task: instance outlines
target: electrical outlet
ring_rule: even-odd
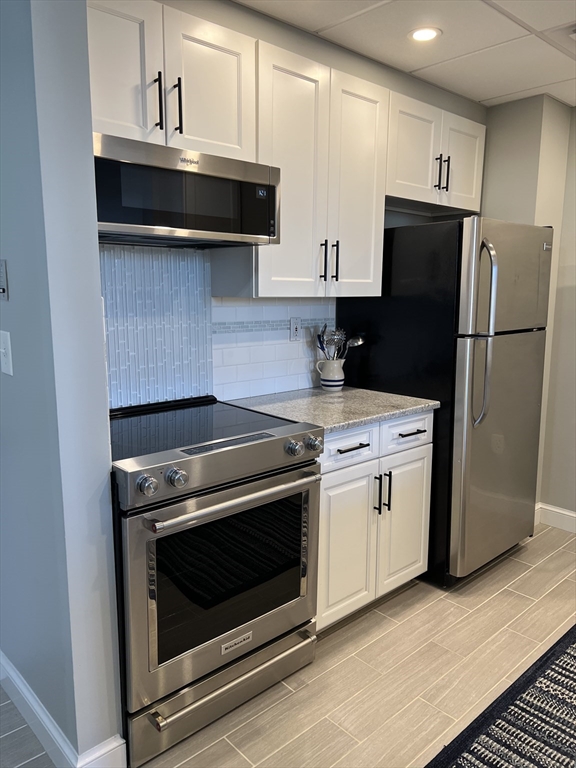
[[[0,368],[2,372],[8,375],[13,376],[12,356],[11,351],[10,333],[5,331],[0,331]]]
[[[301,318],[293,317],[290,320],[290,341],[301,341],[302,337],[301,322]]]

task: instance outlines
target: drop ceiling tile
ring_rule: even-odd
[[[559,83],[555,83],[550,85],[545,85],[527,90],[483,101],[482,103],[488,107],[541,94],[547,94],[571,106],[576,106],[576,78]]]
[[[492,0],[493,4],[501,7],[538,31],[576,21],[576,2],[572,0]]]
[[[512,41],[450,61],[422,69],[415,73],[420,78],[457,93],[478,101],[484,101],[508,94],[574,78],[574,61],[564,54],[553,48],[535,36],[529,36]]]
[[[315,31],[342,20],[353,14],[384,2],[391,2],[391,0],[233,0],[238,3],[249,7],[255,10],[309,31]]]
[[[452,0],[397,0],[389,4],[379,7],[322,32],[320,36],[377,60],[405,71],[411,71],[529,34],[525,29],[479,0],[467,0],[463,3]],[[421,26],[432,26],[442,29],[443,35],[428,43],[419,43],[407,38],[409,32]]]

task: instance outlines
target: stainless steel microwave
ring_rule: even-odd
[[[194,247],[279,243],[280,170],[273,167],[94,133],[94,144],[96,188],[99,240],[105,242]]]

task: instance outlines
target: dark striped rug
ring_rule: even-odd
[[[574,768],[576,764],[576,627],[573,627],[494,702],[428,764],[425,768]]]

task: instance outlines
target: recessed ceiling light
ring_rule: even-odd
[[[409,33],[408,37],[413,39],[417,41],[429,41],[433,39],[442,34],[441,30],[437,28],[419,28]]]

